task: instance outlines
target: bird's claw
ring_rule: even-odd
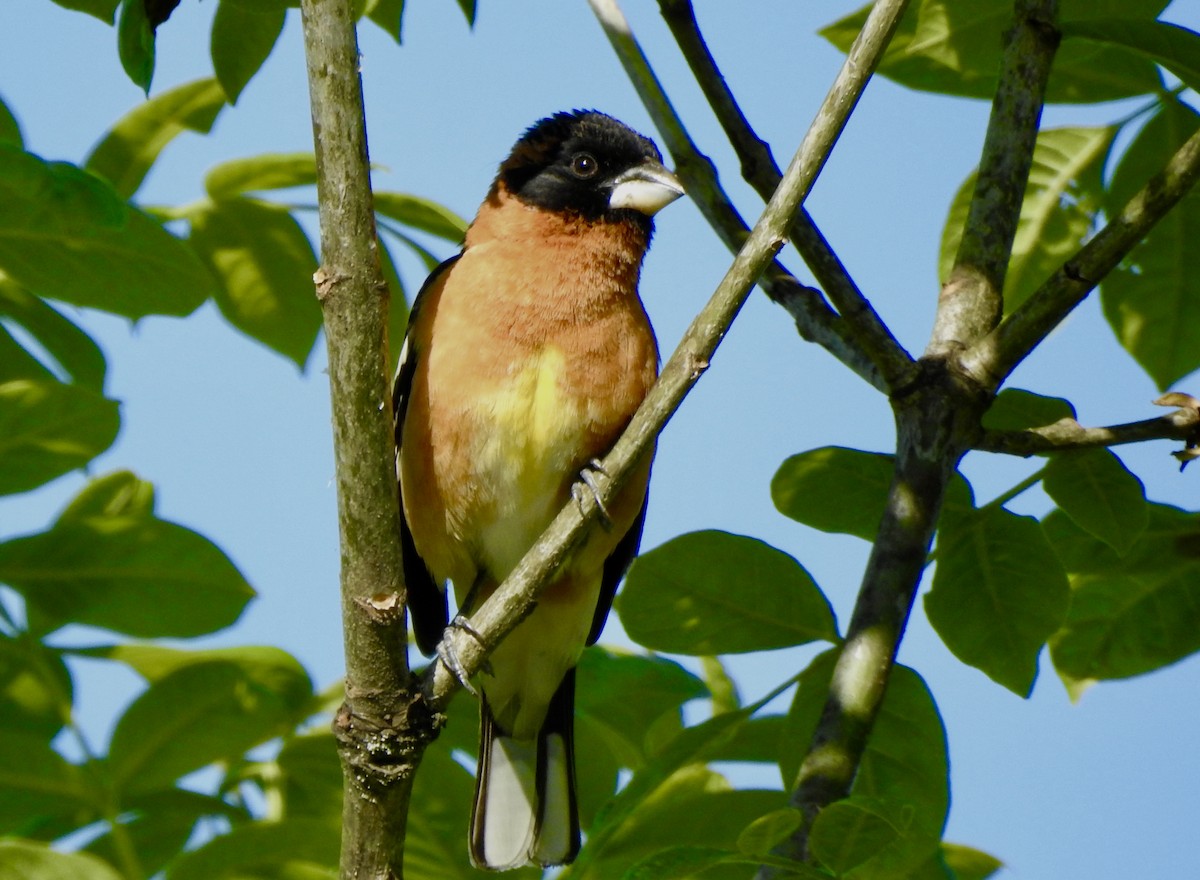
[[[478,698],[479,694],[475,687],[470,683],[469,676],[453,645],[453,631],[458,630],[465,632],[482,645],[482,637],[465,616],[457,614],[444,631],[443,636],[436,649],[437,657],[447,669],[469,693]],[[487,674],[491,672],[490,664],[485,660],[480,669]]]
[[[599,518],[602,525],[606,530],[611,530],[613,526],[613,521],[601,497],[599,484],[596,477],[596,473],[608,479],[608,473],[599,459],[593,458],[579,473],[580,482],[572,485],[572,494],[582,514],[583,510],[584,492],[589,491],[599,511]]]

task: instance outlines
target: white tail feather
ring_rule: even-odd
[[[542,865],[560,865],[571,857],[574,841],[571,813],[570,771],[565,742],[560,734],[548,734],[545,743],[545,787],[542,804],[542,818],[530,857],[532,861]]]
[[[520,741],[506,736],[497,736],[490,742],[490,754],[486,767],[487,777],[482,784],[482,796],[478,807],[483,814],[477,818],[483,823],[478,866],[493,870],[504,870],[524,865],[534,844],[537,802],[536,781],[537,742]]]

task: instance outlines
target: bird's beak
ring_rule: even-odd
[[[629,208],[651,216],[685,194],[684,188],[676,176],[658,162],[650,161],[621,173],[612,182],[609,203],[610,209]]]

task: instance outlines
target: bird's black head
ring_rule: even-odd
[[[647,224],[651,216],[684,193],[677,179],[662,164],[662,156],[653,142],[612,117],[594,110],[555,114],[529,127],[501,166],[499,180],[523,203],[588,219],[634,219]]]

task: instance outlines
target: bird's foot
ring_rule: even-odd
[[[444,631],[443,636],[436,649],[438,659],[469,693],[476,697],[480,694],[470,682],[468,674],[453,645],[453,634],[455,630],[461,630],[473,638],[482,646],[483,638],[464,615],[457,614]],[[487,674],[491,672],[490,664],[485,660],[480,669]]]
[[[585,512],[583,508],[585,493],[589,493],[597,505],[601,525],[607,530],[611,530],[613,526],[613,521],[601,497],[600,487],[598,476],[607,479],[609,475],[599,459],[593,458],[579,473],[580,482],[572,484],[572,494],[581,513]]]

